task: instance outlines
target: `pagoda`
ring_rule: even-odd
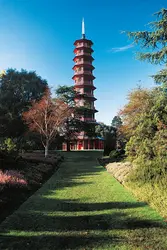
[[[75,47],[74,52],[75,55],[73,60],[75,64],[73,68],[74,74],[72,78],[74,81],[74,88],[77,93],[75,99],[76,106],[83,110],[81,114],[79,119],[84,122],[88,125],[92,124],[96,125],[95,114],[97,111],[94,103],[97,99],[94,96],[94,91],[96,88],[93,83],[93,81],[95,78],[93,74],[94,67],[92,63],[94,59],[92,56],[93,51],[92,47],[93,43],[91,40],[86,39],[85,32],[85,27],[84,20],[82,20],[82,38],[74,42]],[[82,150],[103,149],[103,140],[100,140],[100,138],[92,137],[87,136],[86,132],[82,131],[77,136],[75,141],[71,142],[71,150]],[[65,147],[62,148],[65,150]]]

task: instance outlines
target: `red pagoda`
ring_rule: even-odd
[[[75,56],[73,60],[75,64],[73,68],[74,72],[74,76],[72,78],[74,81],[74,87],[77,93],[75,100],[76,106],[87,110],[87,112],[83,112],[81,116],[80,115],[80,120],[87,123],[96,125],[95,113],[98,112],[95,108],[94,102],[97,100],[94,96],[94,91],[96,88],[93,83],[93,81],[95,78],[93,74],[94,67],[92,63],[94,59],[92,56],[93,51],[92,47],[93,43],[91,40],[86,39],[85,34],[85,30],[84,19],[82,22],[82,38],[74,42],[75,47],[74,52]],[[103,149],[104,146],[102,139],[94,137],[88,137],[85,131],[78,133],[76,140],[71,143],[71,150],[82,150]],[[64,143],[63,147],[64,151],[66,149],[66,145]]]

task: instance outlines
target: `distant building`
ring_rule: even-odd
[[[95,78],[93,74],[94,67],[92,63],[94,59],[92,56],[93,51],[92,47],[93,43],[91,40],[86,39],[85,34],[85,30],[84,19],[82,22],[82,38],[74,42],[75,47],[74,52],[75,56],[73,60],[75,64],[73,68],[74,72],[73,81],[74,79],[74,87],[77,93],[75,100],[77,107],[83,107],[83,112],[79,120],[96,125],[95,114],[97,111],[95,107],[94,103],[97,99],[94,96],[94,91],[96,88],[93,83],[93,81]],[[103,139],[94,137],[88,137],[84,131],[79,133],[74,141],[71,141],[70,146],[71,150],[76,150],[103,149],[104,145],[103,144]],[[63,150],[66,150],[67,146],[65,142],[63,145]],[[84,112],[85,108],[86,112]]]

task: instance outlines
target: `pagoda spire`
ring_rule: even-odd
[[[85,28],[84,17],[82,20],[82,39],[85,39]]]

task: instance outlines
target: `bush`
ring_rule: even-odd
[[[10,138],[4,138],[6,139],[2,139],[0,143],[0,150],[5,152],[10,153],[8,154],[15,153],[17,150],[16,143]]]
[[[107,132],[105,136],[104,147],[104,151],[103,155],[106,156],[108,156],[110,153],[112,149],[113,151],[116,147],[116,131],[115,133],[111,133]]]
[[[130,181],[142,183],[153,183],[156,181],[161,182],[161,178],[162,179],[167,177],[167,159],[164,159],[156,157],[155,156],[154,160],[147,160],[141,158],[143,157],[141,157],[136,160],[137,166],[131,174],[130,173],[129,179]]]
[[[120,153],[116,150],[112,150],[109,155],[110,158],[116,158],[117,159],[120,155]]]
[[[27,186],[28,183],[27,182],[24,177],[20,172],[11,170],[9,170],[2,172],[1,170],[0,173],[0,188],[3,189],[5,187],[13,186],[14,187],[23,187]]]

